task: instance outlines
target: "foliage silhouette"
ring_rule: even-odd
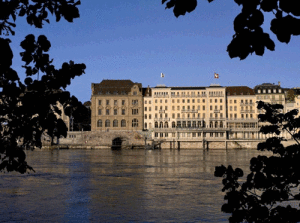
[[[257,149],[261,151],[269,151],[273,153],[272,157],[262,156],[253,157],[250,162],[250,172],[243,183],[239,178],[243,176],[243,171],[238,168],[234,169],[229,165],[227,168],[223,165],[215,168],[215,177],[223,177],[223,187],[222,192],[227,191],[224,199],[228,202],[223,204],[221,210],[226,213],[231,213],[231,217],[229,217],[229,222],[262,222],[266,223],[271,222],[300,222],[300,210],[291,206],[290,202],[297,202],[298,208],[300,197],[299,188],[300,180],[300,146],[299,141],[300,118],[295,116],[299,113],[296,109],[284,114],[279,112],[284,107],[281,105],[272,105],[260,101],[258,104],[258,109],[265,109],[265,114],[259,114],[259,121],[266,122],[270,124],[261,127],[260,132],[267,134],[273,134],[273,137],[269,138],[264,143],[259,143]],[[296,144],[290,146],[284,147],[281,142],[287,140],[279,136],[282,131],[287,131],[292,137],[295,140]]]
[[[270,24],[270,29],[276,36],[279,41],[285,43],[289,43],[292,35],[300,35],[300,19],[296,17],[300,16],[300,7],[297,6],[298,1],[270,0],[234,0],[238,5],[242,7],[241,13],[237,15],[233,23],[235,33],[231,42],[227,47],[227,51],[231,59],[232,58],[238,57],[242,60],[246,58],[250,54],[254,53],[260,56],[264,54],[266,48],[271,51],[275,51],[275,45],[268,33],[264,32],[263,28],[261,27],[264,22],[264,14],[268,12],[272,12],[274,16]],[[197,5],[197,0],[162,0],[162,4],[166,3],[166,9],[170,9],[173,8],[174,15],[178,17],[194,10]],[[208,0],[208,2],[212,2],[214,0]]]
[[[76,107],[80,107],[78,100],[67,91],[65,91],[66,87],[70,84],[72,79],[83,74],[86,67],[85,64],[76,64],[72,61],[67,63],[63,63],[61,68],[57,69],[52,65],[48,52],[51,46],[50,42],[44,34],[36,38],[33,34],[28,34],[20,44],[24,51],[20,53],[20,55],[25,64],[23,67],[27,73],[24,82],[21,81],[16,71],[11,68],[13,56],[13,53],[10,47],[11,39],[0,37],[0,134],[0,171],[15,171],[23,173],[33,169],[27,164],[24,149],[31,149],[42,146],[41,137],[45,132],[52,137],[66,136],[67,130],[65,123],[59,118],[54,113],[61,114],[57,102],[63,105],[64,109],[68,106]],[[63,17],[68,21],[72,22],[74,18],[78,18],[79,14],[77,6],[81,1],[65,0],[13,0],[9,1],[0,1],[0,35],[15,35],[15,22],[18,17],[26,17],[27,23],[41,29],[44,22],[49,23],[48,12],[55,15],[57,22]]]

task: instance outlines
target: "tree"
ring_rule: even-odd
[[[275,51],[275,45],[268,33],[264,32],[262,25],[264,22],[264,15],[268,12],[272,12],[274,16],[270,24],[270,28],[280,42],[289,43],[292,35],[300,35],[300,19],[296,17],[300,15],[300,7],[297,6],[298,1],[278,0],[234,0],[238,5],[242,7],[241,13],[237,15],[234,21],[234,29],[235,33],[231,42],[226,49],[231,58],[239,57],[241,60],[246,58],[250,54],[254,53],[260,56],[264,54],[266,48],[271,51]],[[166,3],[166,9],[170,9],[173,8],[174,15],[177,17],[184,15],[188,12],[192,12],[197,7],[197,0],[162,0],[162,4]],[[214,0],[208,0],[208,2],[212,2]]]
[[[290,102],[294,102],[295,100],[295,96],[296,98],[295,92],[291,89],[290,88],[287,92],[286,99]]]
[[[221,210],[226,213],[230,213],[229,222],[262,222],[266,223],[271,222],[300,222],[300,210],[291,206],[291,202],[297,202],[298,208],[300,197],[299,188],[300,180],[300,145],[299,141],[300,135],[300,118],[296,117],[299,110],[293,110],[284,114],[280,113],[279,110],[283,109],[283,105],[272,105],[260,101],[258,104],[258,109],[265,109],[265,114],[259,114],[259,121],[266,122],[270,124],[261,127],[260,132],[266,134],[270,133],[274,135],[265,142],[259,143],[257,149],[261,151],[270,151],[274,154],[268,157],[260,155],[251,159],[250,164],[250,171],[245,180],[239,180],[243,175],[243,171],[238,168],[234,169],[229,165],[227,168],[223,165],[215,168],[215,176],[219,177],[223,177],[223,187],[222,192],[227,191],[224,199],[228,202],[223,204]],[[287,131],[295,141],[294,145],[284,147],[281,142],[287,140],[279,136],[282,131]]]
[[[86,67],[84,64],[76,64],[72,61],[67,63],[63,63],[61,68],[57,69],[53,66],[48,52],[51,46],[50,42],[44,34],[36,38],[33,34],[28,34],[20,44],[24,51],[20,53],[24,66],[26,77],[24,81],[20,79],[16,71],[11,68],[13,56],[13,53],[10,47],[11,40],[0,37],[0,147],[0,171],[16,171],[23,173],[33,169],[27,164],[24,149],[31,149],[42,146],[41,139],[42,133],[46,132],[49,136],[54,137],[66,136],[67,132],[66,126],[62,120],[56,117],[55,113],[61,113],[57,106],[57,101],[64,105],[68,104],[71,105],[78,104],[78,100],[67,91],[65,91],[66,87],[70,84],[72,79],[83,74]],[[0,35],[15,35],[15,22],[18,17],[26,17],[27,23],[41,29],[44,22],[49,23],[48,12],[55,16],[57,22],[63,17],[69,22],[73,22],[74,19],[79,17],[79,12],[77,6],[81,1],[67,0],[0,0]]]
[[[66,113],[68,116],[73,118],[72,122],[72,131],[90,131],[91,129],[91,111],[90,107],[88,107],[84,106],[81,102],[77,102],[79,103],[75,106],[70,106],[66,108]]]

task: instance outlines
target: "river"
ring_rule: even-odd
[[[128,150],[114,151],[108,150],[77,150],[27,151],[27,161],[37,172],[28,174],[8,173],[0,173],[1,200],[0,205],[0,222],[228,222],[228,216],[220,211],[223,203],[224,193],[221,192],[222,186],[221,179],[213,176],[215,166],[224,164],[249,170],[249,159],[261,153],[255,150],[180,150],[163,150],[159,151],[143,150]]]

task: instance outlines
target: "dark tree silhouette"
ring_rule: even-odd
[[[297,17],[300,16],[300,8],[297,1],[279,0],[234,0],[238,5],[242,7],[241,13],[237,15],[233,23],[235,33],[231,42],[227,48],[228,53],[231,58],[238,57],[242,60],[246,58],[249,54],[255,53],[257,55],[262,56],[266,49],[273,51],[275,50],[275,45],[268,33],[264,32],[263,28],[261,27],[264,22],[264,13],[273,13],[274,17],[270,24],[270,28],[280,42],[289,43],[292,35],[300,35],[300,19]],[[192,12],[197,6],[197,0],[162,0],[162,4],[166,3],[166,9],[173,8],[174,15],[177,17],[184,15],[188,12]],[[214,0],[208,0],[208,2],[212,2]]]
[[[13,53],[10,47],[10,39],[0,37],[0,149],[0,171],[16,171],[23,173],[33,169],[26,163],[26,156],[23,150],[42,146],[41,138],[42,134],[46,132],[49,136],[54,137],[66,136],[67,130],[65,123],[60,119],[56,117],[55,113],[62,114],[57,105],[59,101],[65,108],[67,104],[76,107],[79,103],[77,99],[65,90],[74,77],[82,75],[86,67],[84,64],[76,64],[72,61],[67,63],[63,63],[61,68],[57,69],[53,66],[48,52],[51,46],[49,41],[46,36],[42,35],[36,38],[34,35],[30,34],[20,44],[24,51],[20,53],[24,66],[26,77],[24,81],[21,81],[16,71],[11,68],[13,56]],[[0,35],[15,35],[15,22],[18,17],[26,17],[27,23],[41,29],[44,22],[49,23],[48,12],[55,15],[57,22],[63,17],[70,22],[79,17],[79,12],[77,6],[81,1],[65,0],[16,0],[6,1],[0,0]]]
[[[250,171],[245,180],[239,178],[243,176],[243,171],[238,168],[234,169],[229,165],[228,167],[222,166],[216,167],[214,176],[223,177],[223,187],[222,192],[227,191],[224,199],[228,202],[222,205],[221,210],[226,213],[230,213],[229,222],[261,222],[265,223],[274,222],[300,222],[300,210],[298,209],[300,197],[299,189],[300,179],[300,146],[299,141],[300,135],[299,131],[300,127],[300,118],[296,117],[299,110],[293,110],[284,114],[279,111],[283,109],[283,105],[271,105],[260,101],[258,104],[258,109],[265,109],[265,114],[258,115],[261,122],[267,122],[270,124],[261,127],[260,132],[275,135],[264,142],[258,144],[258,150],[263,151],[270,151],[274,154],[268,157],[260,155],[251,159],[250,164]],[[294,145],[284,147],[281,142],[285,140],[284,138],[279,136],[282,131],[287,131],[295,141]]]
[[[91,129],[91,111],[90,107],[88,107],[84,106],[80,101],[78,104],[74,106],[70,106],[66,108],[66,115],[73,118],[72,123],[72,131],[90,131]]]

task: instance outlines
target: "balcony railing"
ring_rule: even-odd
[[[255,110],[241,110],[241,113],[255,113]]]
[[[199,110],[191,109],[182,109],[181,112],[192,113],[197,113],[198,111]]]
[[[159,113],[165,113],[165,110],[159,110]]]
[[[170,118],[154,118],[154,121],[170,121]]]
[[[169,98],[169,95],[154,95],[154,98]]]
[[[171,98],[202,98],[207,97],[207,95],[171,95]]]

